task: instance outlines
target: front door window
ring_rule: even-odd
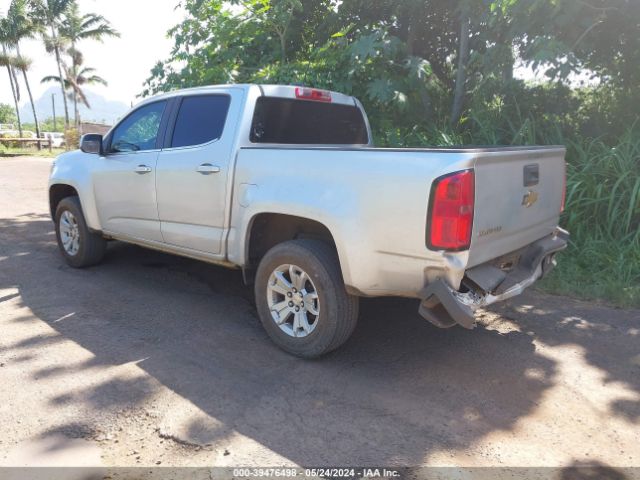
[[[155,149],[161,121],[164,110],[166,106],[166,101],[159,101],[142,107],[136,110],[131,114],[117,126],[113,133],[111,143],[110,152],[114,153],[125,152],[135,152]]]

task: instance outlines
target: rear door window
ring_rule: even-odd
[[[260,97],[257,101],[251,128],[250,141],[254,143],[309,144],[342,145],[367,144],[369,140],[365,121],[360,109],[356,106],[303,100],[272,97]]]
[[[227,95],[198,95],[196,96],[187,96],[182,99],[177,116],[170,146],[173,148],[190,146],[203,144],[220,138],[223,131],[231,98]]]

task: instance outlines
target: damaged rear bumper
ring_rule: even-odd
[[[421,301],[419,312],[421,316],[440,328],[448,328],[457,324],[469,329],[475,326],[475,310],[520,294],[528,287],[550,272],[555,265],[555,254],[567,247],[569,235],[568,231],[558,228],[554,233],[523,248],[466,271],[460,291],[454,290],[441,279],[431,283],[423,289],[420,295]]]

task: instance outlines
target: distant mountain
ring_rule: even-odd
[[[122,102],[108,100],[102,96],[85,88],[85,93],[92,109],[88,109],[83,105],[79,106],[80,118],[84,121],[111,124],[115,123],[120,117],[129,110],[129,106]],[[62,101],[60,88],[56,86],[51,86],[36,102],[36,111],[39,119],[43,119],[53,117],[52,100],[51,94],[54,94],[56,117],[60,119],[64,119],[64,107]],[[25,122],[33,122],[33,116],[30,104],[27,102],[21,106],[20,111],[21,118]],[[70,118],[73,118],[73,102],[68,100],[68,105]]]

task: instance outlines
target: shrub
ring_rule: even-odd
[[[65,131],[65,144],[67,150],[74,150],[79,147],[80,135],[78,130],[74,128],[71,128]]]
[[[0,138],[4,139],[19,138],[19,133],[17,132],[5,132],[0,134]],[[2,144],[3,145],[7,148],[17,148],[21,147],[20,142],[9,142],[3,141]]]

